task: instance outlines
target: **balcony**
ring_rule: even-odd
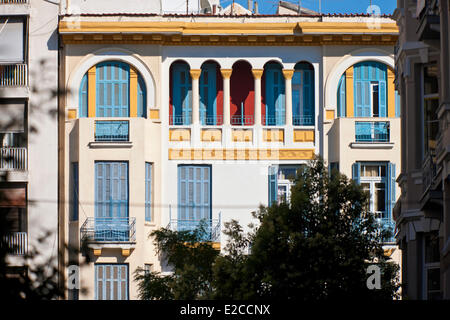
[[[362,143],[383,143],[390,142],[390,123],[386,121],[387,122],[378,122],[371,121],[367,122],[355,122],[355,141]]]
[[[284,126],[285,124],[285,115],[281,115],[277,116],[262,116],[262,119],[263,125],[268,126]]]
[[[232,115],[230,119],[231,125],[242,125],[240,126],[247,125],[253,125],[254,123],[254,116],[252,115],[244,116],[246,115]]]
[[[0,4],[27,4],[29,0],[0,0]]]
[[[96,121],[95,126],[95,142],[106,142],[125,141],[129,141],[129,121]]]
[[[426,211],[426,216],[428,211],[441,211],[443,203],[443,196],[442,191],[440,187],[438,187],[440,180],[438,177],[436,162],[436,157],[434,152],[429,152],[425,158],[422,167],[422,176],[423,180],[422,187],[423,187],[422,192],[421,205],[421,209]],[[436,209],[434,210],[426,210],[428,209]]]
[[[190,125],[192,122],[192,114],[188,113],[190,114],[180,115],[170,115],[169,118],[169,124],[172,125]]]
[[[91,217],[86,219],[80,229],[81,237],[82,242],[102,244],[132,244],[136,242],[136,235],[135,224],[136,218],[133,217],[123,218],[106,217],[96,218]]]
[[[420,41],[432,40],[436,41],[440,39],[440,18],[438,9],[436,5],[433,8],[431,1],[427,1],[419,16],[420,20],[416,32],[418,36]]]
[[[218,219],[202,219],[204,220],[197,219],[189,220],[175,219],[171,219],[167,227],[167,229],[174,231],[193,231],[197,228],[203,223],[204,231],[204,235],[202,235],[202,241],[207,242],[220,243],[221,223],[220,214]]]
[[[15,232],[4,235],[4,243],[7,247],[10,254],[22,256],[27,254],[28,251],[27,232]]]
[[[313,116],[293,116],[293,120],[292,118],[293,124],[295,126],[314,126],[314,120]]]
[[[22,87],[28,85],[28,71],[27,64],[13,64],[11,65],[0,65],[0,87]]]
[[[23,171],[27,170],[27,148],[23,147],[2,147],[0,150],[0,170],[9,171]]]
[[[210,116],[206,115],[207,116],[201,116],[200,119],[202,125],[212,125],[212,126],[216,125],[218,126],[223,125],[223,116],[221,115]]]

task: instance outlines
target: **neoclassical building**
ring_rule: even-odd
[[[395,180],[400,166],[400,125],[398,101],[394,86],[394,46],[399,32],[391,17],[380,17],[380,25],[373,29],[368,17],[276,15],[221,16],[209,14],[184,15],[170,14],[95,14],[91,12],[77,15],[67,13],[61,16],[59,28],[62,44],[60,79],[68,93],[61,109],[65,118],[61,139],[61,158],[65,168],[60,174],[62,193],[66,204],[60,211],[60,236],[69,245],[83,248],[82,254],[64,253],[66,264],[79,264],[87,254],[91,262],[80,267],[80,283],[88,292],[69,291],[69,298],[92,299],[137,299],[137,291],[132,272],[138,267],[170,273],[157,254],[148,233],[161,227],[183,230],[195,228],[201,219],[207,219],[208,240],[220,251],[227,239],[222,233],[224,222],[237,218],[244,227],[252,221],[252,214],[259,206],[289,200],[292,181],[297,169],[317,154],[322,155],[329,165],[361,183],[371,193],[371,206],[383,227],[392,227],[392,207],[398,196]],[[389,252],[395,259],[399,252],[392,239],[384,239]]]

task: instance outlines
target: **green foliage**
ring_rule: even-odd
[[[359,185],[335,171],[330,176],[321,159],[317,159],[299,171],[291,193],[291,203],[273,204],[270,208],[262,207],[253,215],[260,223],[248,234],[244,234],[242,227],[234,220],[225,224],[225,234],[230,240],[220,255],[208,244],[204,242],[198,232],[191,233],[175,232],[163,229],[153,233],[159,252],[166,254],[169,264],[174,265],[174,274],[164,282],[174,299],[293,299],[299,300],[376,299],[393,299],[398,289],[398,267],[385,256],[381,240],[388,235],[380,232],[373,215],[368,210],[368,197]],[[366,282],[369,276],[366,271],[369,264],[377,264],[381,270],[381,290],[368,290]],[[154,297],[145,292],[161,282],[155,278],[155,284],[141,285],[141,298]],[[251,254],[246,252],[251,243]]]

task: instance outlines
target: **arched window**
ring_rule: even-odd
[[[314,104],[315,106],[314,91],[314,70],[311,64],[304,62],[296,64],[292,82],[292,103],[293,125],[314,125],[314,115],[315,111]]]
[[[175,62],[171,68],[171,106],[169,123],[172,125],[189,125],[192,121],[192,83],[189,71],[189,65],[183,62]]]
[[[84,75],[81,82],[79,92],[79,117],[86,117],[95,112],[95,117],[146,117],[146,88],[142,77],[129,65],[123,62],[115,61],[108,61],[100,63],[95,66],[95,77],[89,72]],[[90,102],[89,95],[90,91],[95,91],[95,104]]]
[[[387,72],[387,66],[381,63],[370,61],[366,61],[354,65],[354,113],[355,117],[387,117],[387,96],[386,92]]]
[[[265,67],[265,73],[264,77],[265,85],[265,118],[264,125],[285,125],[285,84],[284,77],[282,73],[282,67],[277,63],[268,63]]]

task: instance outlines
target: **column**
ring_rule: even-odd
[[[201,73],[201,69],[191,69],[190,72],[191,77],[192,81],[192,124],[199,124],[199,99],[200,101],[199,92],[199,78]]]
[[[254,78],[254,124],[258,126],[262,124],[261,109],[261,78],[263,74],[264,70],[265,69],[252,69],[252,73]]]
[[[130,108],[129,115],[131,117],[137,117],[137,107],[138,101],[137,103],[138,97],[137,98],[138,79],[138,75],[136,71],[133,67],[130,67],[130,73],[129,78],[130,76],[129,93]]]
[[[285,123],[286,126],[292,126],[293,121],[292,120],[292,78],[295,70],[293,69],[283,69],[283,73],[285,80],[285,109],[286,107],[285,114],[286,118]]]
[[[346,108],[346,117],[354,117],[354,86],[353,81],[354,71],[354,67],[352,66],[346,70],[346,97],[347,101]]]
[[[230,78],[232,73],[232,69],[220,69],[223,79],[223,124],[226,125],[230,125]]]

